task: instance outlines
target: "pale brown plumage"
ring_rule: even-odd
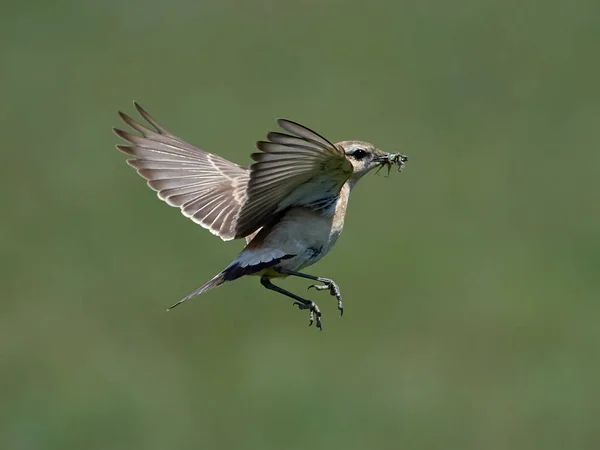
[[[385,153],[369,143],[358,141],[345,141],[334,144],[315,132],[295,122],[281,119],[277,122],[286,133],[272,132],[267,135],[267,141],[258,141],[257,148],[261,151],[250,154],[255,163],[247,169],[189,144],[166,130],[135,102],[139,113],[153,129],[141,124],[123,113],[119,113],[124,122],[141,135],[115,129],[115,133],[129,143],[116,148],[133,158],[127,160],[157,193],[159,198],[171,206],[178,207],[184,215],[225,240],[245,237],[249,244],[226,269],[175,305],[221,284],[244,275],[260,275],[263,286],[293,298],[300,309],[310,309],[311,321],[316,313],[318,325],[321,329],[320,310],[315,303],[272,285],[270,278],[293,275],[324,283],[315,287],[319,290],[328,289],[338,300],[338,309],[343,310],[338,286],[331,280],[297,272],[322,258],[335,243],[342,229],[349,193],[356,182],[373,168],[396,164],[401,170],[407,158],[402,155]]]
[[[134,158],[127,160],[158,194],[159,198],[172,206],[179,207],[183,214],[225,240],[246,237],[261,227],[271,215],[281,209],[295,205],[294,199],[280,205],[294,189],[325,172],[341,186],[352,173],[352,167],[341,150],[319,135],[297,123],[285,120],[278,120],[279,125],[294,136],[281,133],[268,133],[269,142],[259,141],[256,146],[263,152],[250,155],[256,162],[248,170],[219,156],[204,151],[187,143],[169,132],[154,120],[139,104],[135,103],[137,110],[156,131],[151,130],[123,113],[119,113],[122,119],[143,136],[115,129],[117,135],[127,141],[130,145],[117,145],[118,149]]]

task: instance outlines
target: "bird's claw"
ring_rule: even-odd
[[[308,286],[307,290],[309,290],[312,288],[317,289],[315,290],[320,291],[330,289],[330,286],[329,286],[325,284],[321,285],[313,284],[309,286]]]
[[[322,326],[321,317],[322,315],[320,309],[317,304],[313,302],[307,303],[302,303],[297,301],[292,304],[296,306],[301,310],[309,309],[309,327],[315,322],[315,315],[316,317],[316,327],[322,332]]]
[[[344,312],[343,303],[342,299],[341,292],[338,285],[331,279],[322,278],[318,280],[323,284],[317,285],[319,284],[313,284],[308,287],[308,291],[312,288],[318,291],[329,290],[331,296],[336,297],[338,310],[340,311],[340,317],[342,317]]]

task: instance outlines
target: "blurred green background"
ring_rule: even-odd
[[[415,2],[186,0],[104,1],[4,2],[0,16],[2,160],[0,367],[0,448],[5,449],[437,449],[600,449],[600,151],[600,25],[600,3],[594,0],[569,2],[472,0]],[[324,332],[318,333],[286,299],[262,288],[255,277],[237,280],[167,314],[164,309],[224,268],[241,248],[242,242],[224,243],[159,201],[114,148],[118,109],[132,114],[135,99],[170,130],[192,143],[246,165],[254,142],[275,128],[274,118],[285,117],[305,123],[333,140],[362,139],[411,157],[404,173],[364,178],[352,195],[345,230],[334,251],[308,272],[336,279],[345,295],[346,316],[340,320],[332,297],[312,291],[324,314]],[[308,283],[287,279],[281,285],[302,294]]]

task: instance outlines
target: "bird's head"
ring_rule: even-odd
[[[407,156],[397,153],[388,153],[378,148],[374,145],[370,143],[361,141],[342,141],[334,145],[343,150],[348,160],[353,165],[353,173],[349,180],[354,183],[370,171],[376,168],[380,169],[385,166],[390,170],[392,165],[396,165],[398,170],[402,170],[407,159]]]

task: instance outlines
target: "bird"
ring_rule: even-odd
[[[332,279],[301,272],[325,256],[333,247],[342,231],[350,193],[360,179],[374,169],[397,167],[401,171],[409,157],[399,153],[388,153],[367,142],[352,140],[333,143],[318,133],[294,121],[283,119],[276,120],[283,132],[268,132],[267,139],[256,142],[257,152],[251,153],[252,165],[245,167],[192,145],[171,133],[155,120],[135,101],[134,106],[145,123],[141,123],[119,110],[120,119],[137,133],[113,128],[114,133],[128,144],[115,147],[130,158],[126,160],[167,205],[179,208],[182,214],[223,240],[245,239],[247,244],[228,266],[203,285],[173,305],[168,310],[225,283],[249,275],[260,277],[260,283],[267,289],[291,298],[296,307],[309,312],[309,325],[316,321],[316,328],[322,330],[322,313],[317,303],[277,286],[272,280],[293,276],[313,281],[309,288],[328,292],[336,299],[340,317],[344,311],[340,287]]]

